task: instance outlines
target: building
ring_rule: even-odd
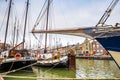
[[[89,56],[93,54],[92,50],[92,46],[89,40],[88,39],[87,37],[82,44],[80,45],[82,45],[81,49],[83,54]]]
[[[92,44],[93,54],[96,55],[107,55],[108,54],[106,50],[104,49],[100,43],[95,40],[93,40],[91,44]]]
[[[89,40],[87,37],[82,44],[80,46],[81,53],[78,53],[86,56],[94,55],[98,56],[96,55],[107,55],[108,54],[106,50],[103,48],[101,44],[98,44],[100,43],[95,40]]]

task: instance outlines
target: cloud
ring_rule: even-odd
[[[71,28],[82,27],[95,26],[99,20],[102,16],[105,11],[112,0],[68,0],[54,0],[52,5],[53,9],[54,10],[51,10],[53,14],[52,15],[53,28]],[[44,2],[44,0],[30,0],[30,10],[29,17],[32,17],[30,18],[29,19],[30,23],[29,25],[29,29],[32,29],[35,22],[39,13]],[[25,4],[26,0],[14,0],[14,4],[16,8],[17,15],[21,22],[22,25],[23,23],[23,15],[25,7]],[[118,5],[120,2],[119,2],[113,11],[110,17],[107,21],[106,24],[110,24],[114,25],[116,22],[120,22],[120,17],[119,19],[120,13],[120,8],[119,10],[120,5]],[[5,11],[3,7],[7,7],[5,6],[9,3],[5,3],[5,2],[0,5],[3,8],[1,9],[0,10],[0,24],[1,24],[4,13],[5,12],[1,12],[1,11]],[[67,44],[65,43],[73,40],[65,36],[60,36],[58,37],[63,38],[63,43]],[[33,42],[35,42],[35,40],[32,36],[31,38],[33,39],[31,40],[33,44],[37,44]],[[29,37],[26,39],[29,40]],[[76,38],[75,36],[74,38]],[[78,40],[79,42],[79,39]]]
[[[82,6],[79,2],[79,5],[75,6],[75,8],[73,5],[71,8],[71,4],[70,6],[66,6],[69,8],[66,8],[65,4],[64,2],[64,6],[61,7],[66,10],[63,10],[63,12],[60,12],[58,8],[55,10],[57,10],[55,16],[55,22],[57,27],[59,28],[66,27],[66,28],[73,27],[88,26],[93,26],[97,24],[97,23],[100,19],[107,8],[109,4],[111,1],[106,1],[102,0],[104,1],[99,0],[101,1],[97,0],[99,1],[88,0],[92,2],[88,3],[90,2],[87,2],[87,0],[82,1],[84,2],[84,6],[82,3]],[[119,14],[117,11],[115,13],[110,16],[113,17]],[[117,20],[113,18],[112,20],[111,18],[111,22],[113,20]],[[72,3],[75,5],[74,2]],[[76,0],[77,3],[78,0]],[[56,6],[58,6],[57,4]],[[74,10],[73,8],[74,7]],[[109,20],[110,22],[110,19]]]

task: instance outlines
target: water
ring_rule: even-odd
[[[76,59],[76,71],[69,70],[65,68],[54,68],[56,69],[50,68],[45,68],[37,67],[33,67],[34,73],[22,72],[17,72],[9,74],[9,75],[22,76],[35,77],[33,78],[38,77],[46,79],[53,78],[51,79],[56,78],[75,78],[79,79],[80,78],[105,78],[107,79],[120,78],[120,71],[119,69],[114,62],[115,61],[109,60],[96,60],[80,59]],[[5,78],[5,80],[20,80],[22,79],[14,78]],[[23,79],[26,80],[36,80],[36,79],[30,79],[26,78],[28,79]],[[41,80],[42,79],[38,79],[37,80]]]
[[[77,59],[77,66],[78,70],[77,68],[76,73],[80,75],[76,75],[76,78],[108,78],[106,79],[111,78],[120,78],[120,70],[119,69],[114,62],[115,61],[109,60],[93,60],[81,59]]]

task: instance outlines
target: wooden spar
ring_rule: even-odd
[[[61,29],[49,30],[32,30],[32,33],[60,33],[61,31],[61,33],[65,32],[66,33],[71,32],[78,33],[82,33],[84,29],[87,29],[85,28],[80,28],[76,29],[72,28],[74,29]]]
[[[14,49],[20,45],[24,43],[25,42],[22,42],[12,48],[11,50]]]
[[[29,4],[29,0],[27,0],[26,10],[25,21],[24,28],[23,41],[24,42],[25,42],[25,36],[26,30],[27,18],[28,10]],[[24,48],[24,44],[23,42],[23,50]]]
[[[47,14],[46,27],[46,32],[48,30],[48,26],[49,16],[49,12],[50,4],[50,0],[48,0],[48,5],[47,10]],[[45,33],[45,46],[44,53],[48,52],[47,51],[46,46],[47,48],[47,33]]]
[[[15,43],[15,39],[16,27],[16,17],[15,20],[13,33],[13,48]]]
[[[83,37],[87,37],[91,39],[93,38],[87,34],[86,31],[87,29],[88,31],[94,29],[92,28],[76,28],[78,29],[73,28],[71,29],[61,29],[49,30],[45,31],[47,30],[32,30],[32,33],[37,33],[35,34],[40,33],[44,33],[57,34],[70,35],[77,36],[81,37],[79,36]]]
[[[8,27],[10,15],[11,9],[12,0],[10,0],[8,13],[7,20],[6,29],[5,33],[5,37],[4,41],[3,50],[5,50],[6,40],[7,39]]]

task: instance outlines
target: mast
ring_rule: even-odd
[[[46,27],[46,32],[48,30],[48,26],[49,16],[49,12],[50,4],[50,0],[48,0],[48,2],[47,6],[48,4],[47,9],[47,14]],[[45,46],[44,53],[48,52],[47,51],[47,33],[45,33]]]
[[[5,33],[5,37],[4,41],[3,50],[5,50],[6,40],[7,39],[8,27],[10,15],[11,8],[12,0],[10,0],[8,13],[7,20],[6,29]]]
[[[29,4],[29,0],[27,0],[26,10],[25,21],[24,28],[23,41],[23,49],[24,49],[25,37],[26,30],[27,18],[28,10]]]
[[[18,22],[16,34],[16,42],[15,45],[16,43],[15,47],[16,46],[18,42],[19,30],[19,20]]]
[[[16,17],[15,20],[13,32],[13,48],[15,43],[15,39],[16,27]]]

